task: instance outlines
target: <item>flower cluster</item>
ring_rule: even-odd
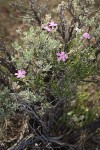
[[[57,57],[57,60],[60,61],[62,60],[64,63],[68,58],[68,54],[67,54],[64,52],[58,52],[56,53]],[[41,28],[49,32],[53,30],[54,27],[57,27],[57,24],[53,22],[48,22],[46,26]],[[17,74],[16,72],[15,74],[17,78],[24,78],[26,73],[27,72],[23,69],[19,70],[18,70]],[[80,38],[81,40],[85,38],[86,39],[90,39],[90,34],[86,32],[86,33],[83,34]],[[80,30],[77,26],[74,30],[79,33],[81,32],[81,28]]]

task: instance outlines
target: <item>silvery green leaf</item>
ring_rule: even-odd
[[[50,70],[52,67],[53,66],[49,64],[47,65],[46,66],[43,70],[43,71],[47,71],[46,72]]]

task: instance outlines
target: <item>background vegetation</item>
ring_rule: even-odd
[[[0,91],[0,132],[1,148],[11,150],[31,149],[37,148],[41,149],[45,148],[50,149],[79,149],[77,150],[86,149],[99,149],[100,141],[99,137],[100,135],[100,118],[99,120],[100,112],[100,90],[99,92],[100,84],[100,61],[99,57],[100,39],[100,27],[99,23],[100,17],[99,12],[99,8],[95,10],[96,5],[92,1],[79,3],[77,0],[69,1],[69,3],[62,2],[55,8],[51,11],[46,8],[45,4],[38,5],[40,4],[34,0],[30,0],[29,3],[25,1],[16,3],[15,1],[12,3],[11,12],[7,9],[11,6],[4,10],[7,1],[2,3],[3,5],[2,10],[6,17],[0,19],[5,20],[6,24],[2,21],[1,27],[0,58],[0,84],[1,82]],[[17,77],[18,70],[23,70],[25,70],[25,77]],[[57,53],[61,53],[64,52],[65,61],[61,56],[61,60],[58,59]],[[53,22],[57,24],[53,28],[48,25]],[[50,33],[43,27],[48,26],[51,31]],[[88,38],[83,34],[87,32],[90,38]],[[14,18],[10,18],[10,13],[12,13]],[[8,27],[12,25],[12,29]],[[9,16],[7,20],[6,16]]]

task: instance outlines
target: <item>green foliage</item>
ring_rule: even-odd
[[[58,50],[60,49],[62,45],[58,39],[57,41],[54,39],[48,34],[44,31],[43,31],[39,28],[37,28],[31,27],[28,31],[24,32],[20,40],[21,41],[15,41],[14,45],[13,43],[15,53],[15,57],[12,58],[12,59],[15,64],[17,68],[18,69],[22,68],[27,69],[27,75],[24,81],[28,86],[35,88],[36,91],[39,90],[38,92],[41,91],[41,87],[45,86],[43,81],[46,74],[55,62],[55,55],[57,51]]]
[[[38,67],[42,66],[42,64],[44,65],[43,68],[45,69],[45,64],[48,62],[46,61],[50,62],[52,58],[54,53],[56,52],[54,51],[58,49],[62,46],[61,45],[59,41],[57,41],[44,32],[42,31],[41,33],[41,29],[37,27],[38,28],[30,27],[29,31],[24,32],[20,40],[22,41],[20,42],[16,41],[13,46],[14,46],[15,50],[17,51],[17,55],[18,55],[16,59],[16,57],[13,59],[19,69],[23,67],[26,68],[28,65],[29,62],[30,64],[36,61],[37,61],[37,64],[34,64],[35,68],[38,66]],[[18,60],[20,59],[20,61]],[[24,67],[23,65],[24,63]],[[20,55],[20,58],[19,57]],[[42,62],[39,62],[40,61]]]
[[[13,98],[11,96],[9,89],[5,87],[5,88],[0,90],[0,118],[5,117],[12,115],[15,111],[16,107],[16,103],[15,103]]]
[[[65,117],[71,110],[71,104],[74,98],[75,99],[79,99],[77,107],[77,110],[73,111],[72,116],[75,114],[82,116],[81,112],[85,112],[83,114],[86,118],[87,121],[91,120],[90,117],[94,118],[94,115],[91,115],[92,111],[87,114],[85,109],[84,106],[84,102],[81,106],[81,100],[77,96],[78,85],[80,85],[83,80],[88,77],[96,75],[98,71],[97,64],[95,61],[93,64],[93,58],[95,58],[95,52],[94,48],[91,47],[93,46],[84,46],[84,39],[82,42],[80,39],[82,33],[77,33],[76,37],[71,40],[68,44],[69,50],[68,54],[69,58],[66,62],[61,61],[57,61],[57,58],[56,53],[64,50],[63,46],[61,41],[53,37],[52,33],[48,33],[40,28],[39,27],[35,27],[31,26],[27,31],[22,34],[21,33],[20,39],[15,41],[13,45],[15,54],[12,58],[12,60],[15,64],[18,70],[19,69],[24,68],[27,72],[26,77],[23,79],[17,79],[23,81],[25,85],[23,86],[26,88],[21,87],[24,91],[20,91],[19,95],[22,94],[24,99],[25,100],[27,96],[25,95],[31,95],[30,93],[28,94],[26,89],[31,89],[33,97],[29,98],[28,98],[30,102],[35,101],[39,101],[39,96],[43,100],[40,100],[44,109],[48,99],[46,90],[47,91],[56,99],[63,100],[65,103],[66,108],[67,106],[65,113],[66,113]],[[49,80],[47,84],[45,81],[46,76],[47,77],[50,70],[52,71],[52,75]],[[57,37],[56,33],[55,31],[55,37]],[[77,122],[77,123],[81,125],[82,121],[81,124]],[[84,99],[84,97],[81,98]]]
[[[24,32],[18,30],[17,32],[19,35],[17,40],[12,44],[13,50],[13,55],[11,56],[12,60],[11,60],[15,67],[17,73],[17,70],[24,69],[26,72],[25,78],[18,78],[13,74],[12,88],[21,100],[30,104],[34,102],[41,102],[41,110],[38,110],[43,114],[44,110],[52,106],[52,101],[53,101],[51,97],[58,101],[62,100],[65,104],[64,112],[60,120],[65,122],[69,121],[69,125],[72,120],[74,120],[76,126],[80,126],[96,118],[96,112],[94,108],[92,110],[87,108],[88,106],[85,105],[85,101],[88,97],[87,93],[83,92],[79,95],[79,88],[84,82],[85,79],[93,77],[99,74],[98,63],[97,61],[92,61],[97,58],[95,58],[95,53],[97,48],[91,40],[97,34],[97,41],[98,39],[98,34],[97,33],[100,29],[95,27],[99,18],[98,13],[95,18],[90,19],[82,14],[82,7],[78,1],[74,0],[72,4],[73,10],[71,6],[69,11],[73,14],[73,18],[72,22],[67,24],[64,17],[60,16],[60,24],[58,21],[58,27],[53,29],[50,33],[42,29],[42,25],[44,26],[50,21],[51,21],[49,15],[43,18],[44,20],[41,21],[42,24],[41,26],[37,26],[34,22],[34,26],[29,24],[28,29]],[[4,103],[6,105],[0,108],[3,115],[5,112],[10,110],[12,113],[13,106],[13,102],[10,97],[9,93],[7,89],[2,92],[0,101],[3,101],[2,97],[4,96]],[[87,28],[93,27],[93,29],[89,30],[90,35],[91,39],[81,39],[81,37],[85,31],[83,25]],[[65,52],[68,56],[67,61],[57,60],[57,52]],[[63,1],[59,6],[59,10],[64,7],[64,13],[69,10],[69,6]],[[81,32],[76,32],[75,28],[79,23],[83,26]],[[76,103],[74,107],[72,107],[72,102]],[[84,9],[84,14],[86,14],[86,9]],[[80,22],[77,22],[78,18]],[[31,22],[31,17],[30,20],[29,23]],[[73,24],[75,20],[74,25]],[[16,86],[13,85],[16,84]]]
[[[71,103],[71,107],[72,107],[70,111],[68,112],[67,117],[71,119],[74,123],[74,124],[82,126],[83,124],[87,124],[87,123],[92,121],[94,118],[99,117],[100,113],[100,109],[99,102],[100,93],[97,89],[95,92],[96,85],[92,83],[92,84],[90,83],[88,84],[83,84],[79,86],[78,87],[77,91],[78,91],[76,96],[76,100],[73,100]],[[91,87],[91,91],[90,89]]]

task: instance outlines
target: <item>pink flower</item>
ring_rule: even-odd
[[[41,27],[44,29],[48,31],[48,32],[52,31],[53,27],[56,27],[58,25],[56,23],[52,22],[48,22],[46,26],[45,27]]]
[[[64,53],[66,52],[59,52],[55,55],[57,55],[57,60],[59,60],[66,61],[68,59],[68,55],[66,54]]]
[[[53,22],[50,22],[48,23],[49,27],[56,27],[57,25],[57,24]]]
[[[52,28],[51,28],[47,26],[46,26],[42,28],[48,31],[48,32],[52,31]]]
[[[86,33],[83,34],[81,38],[82,39],[86,38],[84,39],[90,39],[90,34],[86,32]]]
[[[24,78],[26,73],[25,70],[22,69],[17,71],[19,72],[14,74],[18,77],[16,78]]]

